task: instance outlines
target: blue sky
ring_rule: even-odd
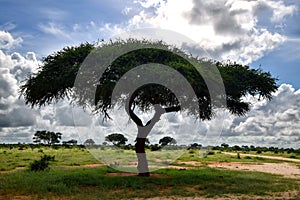
[[[31,110],[17,96],[16,88],[28,73],[35,72],[41,58],[68,45],[76,45],[86,41],[92,42],[101,39],[108,39],[118,34],[139,28],[150,28],[165,29],[177,32],[193,40],[197,45],[189,47],[192,53],[200,53],[202,49],[206,50],[212,58],[220,60],[232,59],[255,68],[261,67],[264,71],[270,71],[272,75],[278,78],[279,91],[274,96],[274,101],[261,103],[252,99],[253,110],[245,117],[241,118],[231,116],[226,123],[227,127],[221,140],[232,144],[253,141],[259,144],[269,144],[275,141],[280,145],[299,146],[300,136],[300,129],[297,125],[300,119],[300,113],[298,108],[300,83],[300,29],[298,25],[300,20],[300,2],[296,0],[277,1],[273,0],[245,1],[218,0],[220,1],[139,0],[132,1],[126,0],[116,0],[112,1],[96,0],[81,1],[77,0],[54,1],[46,0],[42,1],[22,0],[0,0],[0,32],[1,58],[0,66],[3,82],[1,91],[0,114],[3,118],[0,124],[0,136],[5,141],[13,141],[12,133],[18,132],[18,137],[27,142],[35,130],[40,129],[71,130],[72,134],[65,138],[71,138],[76,132],[57,119],[50,119],[59,108],[60,113],[65,109],[69,109],[66,104],[61,104],[42,110]],[[263,118],[257,114],[268,112],[278,117],[272,121],[271,117]],[[25,123],[12,123],[11,121],[18,117]],[[24,117],[24,112],[31,116],[28,122]],[[259,131],[263,133],[261,138],[257,136]],[[281,134],[271,135],[277,130]],[[256,133],[250,138],[249,133]],[[286,101],[285,107],[281,104]]]
[[[113,26],[125,27],[130,19],[144,9],[139,3],[131,1],[115,0],[117,1],[105,1],[89,0],[84,2],[75,0],[63,1],[37,1],[33,3],[29,0],[18,1],[8,0],[0,0],[1,5],[0,10],[1,15],[0,24],[0,30],[9,31],[13,36],[23,38],[23,43],[16,50],[24,53],[28,51],[32,51],[36,53],[38,57],[43,57],[56,50],[58,50],[66,45],[75,45],[85,41],[96,41],[103,38],[107,39],[115,34],[112,32],[95,30],[100,28],[106,24]],[[257,24],[257,27],[262,27],[267,29],[271,32],[277,32],[287,37],[287,41],[268,51],[259,59],[254,62],[249,64],[254,67],[261,65],[263,69],[270,71],[279,78],[279,83],[289,83],[298,89],[300,85],[297,77],[299,70],[300,55],[298,54],[299,44],[300,27],[297,25],[299,21],[300,17],[298,10],[287,16],[281,19],[281,21],[275,24],[270,22],[268,18],[271,13],[270,9],[257,15],[260,19]],[[58,31],[59,29],[63,32],[74,32],[75,25],[81,28],[73,39],[60,35]],[[284,1],[284,5],[292,5],[299,6],[299,1]],[[126,8],[130,8],[129,14],[125,14]],[[152,5],[152,10],[156,8]],[[151,8],[146,9],[151,10]]]

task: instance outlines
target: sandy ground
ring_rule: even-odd
[[[299,198],[300,192],[298,191],[289,191],[291,192],[286,192],[270,194],[269,196],[255,196],[243,195],[235,196],[231,195],[227,195],[224,197],[204,198],[206,197],[163,197],[147,198],[147,200],[300,200],[300,196]],[[136,198],[133,200],[143,200],[140,198]]]
[[[257,196],[241,195],[237,196],[231,195],[227,195],[223,197],[206,198],[204,197],[164,197],[144,198],[135,198],[131,200],[146,200],[144,199],[151,200],[300,200],[300,196],[299,198],[300,192],[298,191],[289,191],[291,192],[286,192],[270,194],[269,196]],[[33,197],[29,196],[16,195],[16,196],[11,197],[9,198],[0,196],[0,200],[29,200]],[[61,198],[57,197],[56,200],[61,200],[65,199],[63,197]],[[45,200],[47,199],[49,198],[45,198]]]
[[[269,159],[279,160],[284,161],[295,162],[300,163],[300,159],[287,158],[275,156],[267,156],[263,155],[251,154],[246,154],[240,153],[240,156],[243,157],[247,156],[256,157],[264,158]],[[238,153],[225,152],[221,152],[224,154],[236,156],[237,154]]]
[[[258,165],[246,164],[235,162],[216,162],[208,165],[209,167],[213,167],[224,168],[234,170],[245,170],[262,172],[282,175],[289,178],[300,178],[300,168],[299,168],[295,165],[287,163],[266,163]]]
[[[120,176],[124,177],[124,176],[128,177],[129,176],[137,176],[137,173],[132,173],[122,172],[119,172],[115,173],[108,173],[105,175],[114,177],[116,176],[120,177]],[[168,178],[169,176],[162,174],[151,173],[151,177],[162,178]]]

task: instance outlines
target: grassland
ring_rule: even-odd
[[[262,159],[258,157],[253,157],[249,158],[243,157],[239,159],[238,156],[226,155],[219,151],[213,151],[207,155],[203,156],[203,152],[198,150],[188,150],[175,162],[171,165],[187,166],[181,162],[190,161],[196,161],[200,164],[186,170],[172,169],[161,169],[153,172],[162,176],[158,177],[150,177],[146,178],[134,176],[108,176],[117,170],[104,166],[92,167],[86,167],[85,164],[99,164],[99,161],[95,159],[89,151],[83,148],[63,148],[55,149],[47,147],[41,148],[29,148],[21,150],[17,148],[0,148],[0,155],[0,199],[93,199],[125,199],[158,197],[208,197],[212,198],[233,196],[245,199],[245,195],[250,199],[255,195],[268,196],[285,192],[294,191],[295,200],[300,194],[300,179],[291,179],[278,175],[257,172],[229,170],[210,168],[206,165],[212,162],[234,162],[251,163],[280,162],[273,159]],[[40,158],[42,154],[55,155],[55,161],[51,163],[51,169],[43,172],[32,172],[27,169],[31,162]],[[134,152],[125,150],[121,152],[133,156]],[[24,167],[20,170],[13,170],[19,167]],[[171,155],[166,154],[166,158]]]

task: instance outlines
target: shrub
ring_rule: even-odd
[[[159,147],[158,144],[154,144],[156,145],[150,145],[151,152],[152,151],[157,151],[161,149],[160,145]]]
[[[190,149],[189,152],[189,154],[194,154],[196,152],[192,149]]]
[[[45,155],[40,157],[42,158],[39,160],[35,160],[31,163],[30,164],[30,171],[44,171],[45,169],[49,169],[49,161],[54,161],[55,156]]]
[[[260,154],[263,152],[261,150],[256,150],[258,151],[255,153]]]

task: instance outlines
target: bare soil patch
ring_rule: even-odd
[[[193,161],[180,161],[176,163],[181,164],[189,165],[198,166],[202,165],[202,163],[201,162]]]
[[[242,154],[244,153],[240,154],[240,156],[244,157],[245,156],[257,157],[269,159],[279,160],[283,161],[296,162],[300,163],[300,159],[288,158],[281,157],[277,156],[268,156],[264,155],[250,154]],[[224,154],[236,156],[237,154],[238,153],[225,152],[221,152]]]
[[[124,177],[133,176],[137,176],[137,173],[130,173],[122,172],[119,172],[115,173],[107,173],[106,176],[117,177]],[[150,177],[163,178],[168,178],[169,176],[162,174],[152,173],[151,172]]]
[[[208,165],[209,167],[213,167],[224,168],[234,170],[245,170],[262,172],[282,175],[289,178],[300,178],[300,170],[297,166],[287,163],[265,163],[257,165],[238,163],[240,162],[215,162]]]
[[[223,197],[215,197],[211,198],[199,197],[174,197],[176,196],[170,197],[161,197],[147,198],[147,200],[239,200],[243,199],[244,200],[299,200],[300,198],[299,199],[300,192],[298,191],[290,191],[288,192],[274,193],[267,196],[263,196],[243,195],[227,195]],[[136,198],[133,200],[143,200],[140,198]]]
[[[86,165],[82,165],[80,166],[87,167],[101,167],[105,165],[103,164],[84,164]]]

